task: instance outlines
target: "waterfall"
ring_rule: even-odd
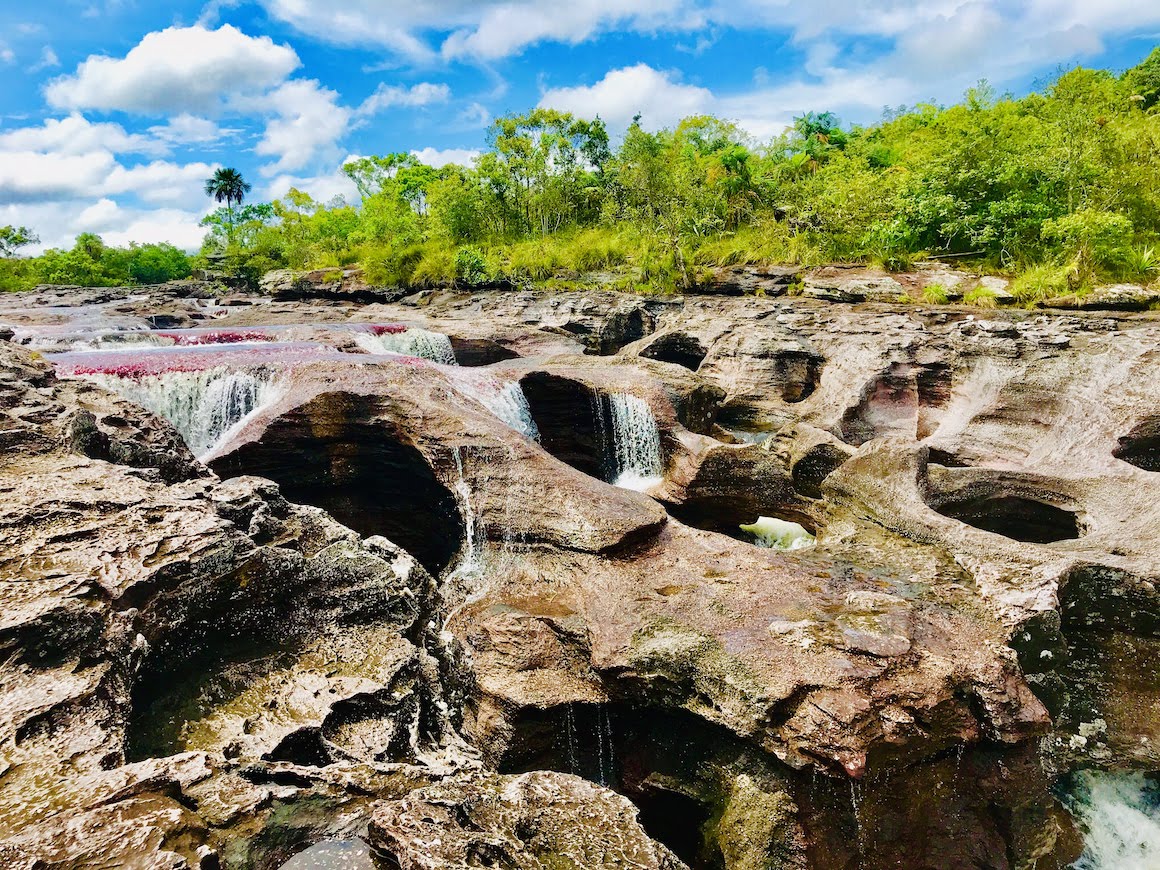
[[[487,373],[472,369],[457,370],[452,380],[457,390],[480,404],[509,427],[538,442],[540,435],[527,399],[518,380],[504,383]]]
[[[219,367],[195,371],[170,371],[136,377],[107,374],[87,374],[86,378],[166,419],[176,428],[195,455],[203,458],[225,441],[228,435],[257,411],[281,397],[284,388],[274,374],[263,370],[247,371]]]
[[[409,328],[401,332],[384,332],[377,334],[370,332],[360,332],[355,334],[355,341],[364,350],[372,354],[394,353],[423,358],[441,364],[455,366],[457,363],[450,339],[447,335],[418,328]]]
[[[1076,775],[1071,792],[1065,796],[1065,801],[1084,833],[1084,852],[1073,866],[1076,870],[1152,870],[1160,866],[1160,782],[1142,773],[1102,772],[1086,771]]]
[[[605,420],[602,403],[597,396],[597,423],[610,441],[615,462],[614,485],[642,492],[662,482],[663,467],[659,429],[649,406],[644,400],[626,393],[615,393],[607,396],[612,419]]]
[[[453,577],[467,580],[472,586],[483,574],[484,543],[482,523],[476,512],[473,502],[471,489],[466,479],[462,451],[457,445],[453,450],[453,455],[457,473],[455,493],[464,524],[465,541],[461,559],[452,574]],[[478,590],[469,589],[468,602]]]
[[[757,546],[786,551],[806,548],[814,545],[816,538],[798,523],[771,517],[760,516],[755,523],[742,525],[740,529],[754,536],[754,542]]]

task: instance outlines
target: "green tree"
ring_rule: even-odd
[[[7,225],[0,228],[0,257],[13,257],[20,248],[33,244],[39,243],[39,237],[25,226],[19,226]]]
[[[252,189],[252,185],[244,180],[243,176],[236,169],[223,167],[216,170],[214,174],[205,183],[205,192],[219,203],[225,202],[228,216],[229,235],[232,235],[234,205],[241,205],[247,193]]]

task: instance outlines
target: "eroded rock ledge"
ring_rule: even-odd
[[[1063,868],[1080,850],[1077,830],[1050,790],[1059,774],[1081,766],[1157,770],[1159,602],[1157,595],[1156,321],[1148,317],[993,313],[756,297],[664,300],[511,292],[427,294],[422,305],[236,298],[230,306],[169,296],[79,298],[39,315],[26,298],[2,300],[15,343],[0,342],[0,564],[3,568],[0,861],[15,867],[159,866],[272,868],[321,840],[364,838],[388,866],[821,868],[853,866]],[[172,319],[232,328],[296,324],[291,336],[342,350],[280,369],[283,389],[199,463],[168,424],[18,346],[146,323],[159,307]],[[660,440],[664,477],[644,494],[610,486],[607,396],[629,395],[648,407]],[[442,333],[473,370],[369,358],[337,327],[350,322],[405,324]],[[539,441],[517,432],[480,402],[478,376],[521,386]],[[815,547],[785,553],[758,547],[738,528],[762,515],[796,521],[818,537]]]

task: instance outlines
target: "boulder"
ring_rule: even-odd
[[[632,867],[647,870],[682,870],[687,866],[662,845],[649,838],[637,822],[637,810],[626,798],[573,775],[533,771],[516,776],[487,776],[421,789],[398,801],[378,807],[370,824],[369,841],[374,849],[401,870],[440,870],[476,866],[500,866],[517,870],[552,870],[559,867]]]

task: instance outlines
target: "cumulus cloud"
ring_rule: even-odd
[[[291,47],[276,44],[268,37],[251,37],[229,25],[213,30],[197,25],[190,27],[172,27],[148,34],[123,58],[92,56],[80,64],[74,74],[57,78],[46,87],[45,94],[50,106],[66,109],[88,109],[160,115],[180,113],[213,114],[221,110],[223,101],[261,93],[285,80],[301,63]]]
[[[276,158],[274,162],[262,168],[264,175],[296,171],[322,159],[337,158],[338,142],[347,132],[355,111],[338,103],[339,93],[322,86],[317,80],[293,80],[286,83],[254,103],[255,107],[274,112],[275,116],[267,125],[263,135],[254,150],[260,156]]]
[[[9,151],[0,154],[0,202],[22,203],[79,198],[100,190],[116,164],[112,155],[105,150],[81,154],[53,153],[41,153],[29,151]]]
[[[482,154],[481,150],[460,148],[438,149],[431,147],[426,147],[422,149],[412,150],[411,154],[424,164],[437,168],[441,168],[448,165],[455,165],[467,167],[472,166],[475,160]]]
[[[658,70],[643,63],[610,71],[594,85],[552,88],[544,92],[539,103],[540,107],[567,111],[581,117],[591,118],[598,115],[614,129],[626,127],[637,113],[641,113],[643,125],[651,129],[670,126],[686,116],[711,111],[715,98],[707,88],[680,83],[678,74]]]
[[[43,46],[41,53],[40,60],[29,68],[29,73],[38,73],[47,69],[58,67],[60,66],[60,61],[54,49],[50,46]]]
[[[181,164],[165,161],[155,161],[129,168],[119,165],[115,166],[104,181],[100,192],[111,195],[131,193],[145,203],[192,209],[205,205],[204,182],[215,170],[216,166],[202,162]]]
[[[348,202],[358,202],[359,196],[357,188],[351,180],[339,169],[317,175],[304,175],[282,174],[271,179],[264,189],[264,197],[269,200],[279,199],[285,196],[292,187],[309,194],[317,202],[328,203],[340,196]],[[343,164],[359,158],[354,155],[348,155],[342,162]]]
[[[447,102],[452,94],[449,85],[441,83],[422,82],[408,88],[400,86],[389,86],[381,83],[374,93],[361,104],[357,113],[361,115],[371,115],[390,108],[399,107],[422,107],[434,104]]]
[[[167,144],[153,137],[127,132],[120,124],[91,122],[79,114],[75,113],[61,119],[47,119],[42,126],[20,128],[0,134],[0,151],[28,151],[51,152],[62,155],[78,155],[96,151],[106,151],[114,153],[131,153],[162,154],[169,150]]]
[[[413,59],[429,60],[442,52],[443,57],[494,59],[516,53],[529,45],[548,40],[575,44],[612,29],[655,30],[694,26],[701,19],[690,0],[572,0],[564,4],[539,0],[419,0],[393,8],[385,16],[381,0],[333,0],[325,4],[288,0],[259,0],[270,15],[320,39],[341,44],[378,45]]]
[[[148,129],[149,134],[158,142],[171,144],[184,145],[213,143],[222,138],[224,132],[214,121],[186,113],[182,113],[169,119],[166,124],[153,126]]]

